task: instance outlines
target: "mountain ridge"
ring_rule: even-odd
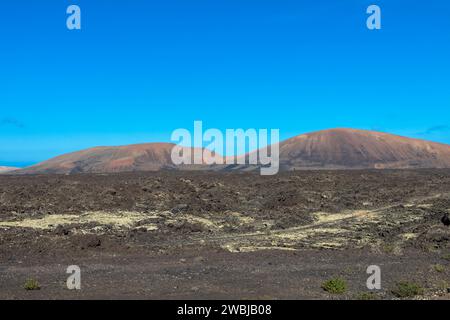
[[[450,167],[450,145],[376,131],[345,128],[332,129],[317,131],[296,136],[280,143],[280,161],[283,166],[297,167],[302,168],[308,167],[349,168],[373,168],[377,169],[390,168],[445,168]]]
[[[21,169],[17,167],[1,166],[0,167],[0,173],[6,173],[11,172],[17,170]]]
[[[334,169],[397,169],[420,168],[450,168],[450,145],[414,138],[410,138],[383,132],[346,128],[334,128],[301,134],[283,141],[279,143],[280,159],[280,170]],[[256,166],[228,165],[208,165],[175,166],[171,160],[171,151],[175,144],[169,143],[145,143],[111,147],[105,146],[95,147],[58,156],[33,166],[22,169],[14,173],[23,174],[58,173],[64,174],[79,173],[100,173],[134,171],[184,170],[198,170],[233,171],[245,170]]]

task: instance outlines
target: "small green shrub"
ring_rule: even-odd
[[[418,295],[422,295],[424,291],[422,287],[418,284],[411,282],[404,281],[402,282],[398,282],[395,288],[391,290],[392,294],[397,297],[400,298],[408,298],[413,297]]]
[[[347,284],[345,280],[341,278],[334,278],[324,282],[322,285],[322,289],[323,289],[328,292],[334,294],[340,294],[344,293],[347,289]]]
[[[444,272],[445,268],[443,265],[437,264],[435,266],[434,264],[434,269],[435,271],[440,273]]]
[[[362,292],[364,293],[357,294],[355,297],[356,300],[377,300],[381,298],[375,293],[373,292]]]
[[[434,245],[430,245],[425,248],[424,249],[425,252],[436,253],[440,252],[439,251],[439,246],[435,244]]]
[[[24,289],[27,290],[40,290],[40,287],[38,281],[34,279],[27,279],[24,285]]]
[[[394,253],[395,249],[395,246],[392,244],[384,244],[382,247],[383,252],[390,254]]]
[[[450,254],[444,254],[442,257],[442,259],[449,261],[450,261]]]

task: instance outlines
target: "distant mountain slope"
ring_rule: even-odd
[[[280,164],[281,170],[313,169],[359,169],[369,168],[382,169],[393,168],[397,169],[414,168],[450,168],[450,145],[403,137],[386,133],[372,131],[349,129],[332,129],[299,135],[280,143]],[[178,167],[173,165],[171,158],[171,151],[175,144],[165,143],[150,143],[115,147],[97,147],[63,155],[24,169],[15,172],[22,174],[37,174],[56,173],[60,174],[83,173],[96,173],[138,171],[157,171],[163,169],[234,171],[255,170],[259,166],[231,165],[195,165]]]
[[[171,158],[171,151],[174,145],[169,143],[151,143],[147,144],[142,144],[112,147],[97,147],[67,154],[63,155],[57,157],[33,166],[20,170],[20,173],[56,173],[61,174],[91,172],[94,173],[132,171],[157,171],[164,167],[172,165]]]
[[[450,167],[450,145],[403,137],[386,133],[372,131],[349,129],[330,129],[296,136],[280,143],[280,163],[284,169],[329,168],[376,168],[380,169],[387,168],[443,168]]]
[[[9,172],[14,171],[19,169],[20,168],[12,167],[0,166],[0,174]]]

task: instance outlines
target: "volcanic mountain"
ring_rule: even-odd
[[[0,166],[0,174],[14,171],[19,169],[20,168],[12,167]]]
[[[350,129],[332,129],[303,134],[284,141],[280,143],[280,168],[285,170],[306,169],[343,169],[374,168],[378,169],[395,168],[401,169],[410,168],[450,168],[450,145],[431,142],[423,140],[408,138],[381,132]]]
[[[121,172],[144,171],[158,171],[164,169],[172,170],[176,169],[195,170],[204,169],[205,165],[191,165],[175,166],[172,161],[171,156],[172,150],[175,144],[169,143],[149,143],[120,146],[114,146],[96,147],[62,155],[32,166],[16,171],[17,174],[62,174],[85,173],[108,173]],[[193,156],[196,148],[191,148],[191,159],[193,163]],[[187,150],[190,148],[183,148]]]
[[[284,141],[280,143],[280,170],[320,169],[382,169],[393,168],[397,169],[414,168],[450,168],[450,145],[403,137],[386,133],[372,131],[349,129],[332,129],[310,133],[303,134]],[[210,166],[204,165],[176,167],[171,160],[171,151],[175,144],[165,143],[150,143],[115,147],[97,147],[60,156],[41,163],[15,172],[23,174],[32,173],[55,173],[64,174],[89,172],[96,173],[135,171],[156,171],[164,169],[214,170],[218,171],[237,170],[248,170],[249,166],[219,165]]]
[[[171,165],[171,151],[174,145],[169,143],[151,143],[147,144],[141,144],[112,147],[97,147],[62,155],[30,167],[21,170],[17,173],[33,173],[44,174],[49,173],[66,174],[87,172],[92,173],[117,172],[128,171],[157,171],[164,167]]]

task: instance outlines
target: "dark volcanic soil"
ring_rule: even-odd
[[[138,173],[99,175],[43,176],[0,176],[0,298],[153,298],[157,299],[188,298],[290,299],[311,298],[345,299],[366,297],[366,266],[379,265],[382,273],[382,288],[371,297],[387,299],[396,298],[391,291],[400,280],[416,284],[425,290],[415,298],[449,299],[450,279],[450,229],[439,222],[445,212],[450,212],[450,170],[400,170],[396,171],[315,171],[287,172],[269,178],[252,173]],[[65,286],[67,265],[79,265],[82,273],[82,290],[70,291]],[[349,284],[344,294],[330,294],[321,288],[323,281],[339,276]],[[29,277],[40,282],[41,290],[27,291],[22,287]]]

